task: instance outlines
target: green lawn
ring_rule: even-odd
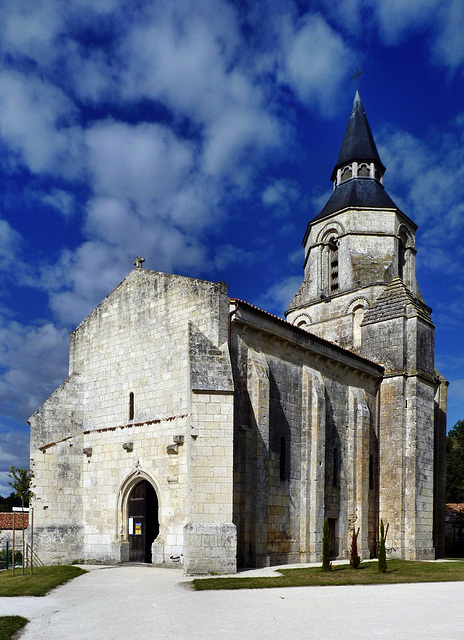
[[[377,562],[363,562],[357,570],[352,569],[348,564],[334,566],[330,572],[323,572],[320,567],[289,569],[278,569],[279,576],[274,577],[224,578],[205,578],[193,580],[194,590],[244,589],[253,589],[283,587],[310,586],[362,585],[425,582],[464,581],[464,561],[442,562],[420,562],[397,560],[388,560],[386,573],[379,573]]]
[[[87,572],[77,566],[59,565],[52,566],[38,567],[34,569],[34,573],[32,577],[27,569],[25,575],[21,575],[21,569],[16,568],[14,577],[11,570],[0,572],[0,597],[11,596],[42,596],[52,589],[80,575]]]
[[[22,628],[27,624],[28,620],[20,616],[5,616],[0,618],[0,640],[9,640],[14,633]]]

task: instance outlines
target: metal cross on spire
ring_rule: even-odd
[[[356,69],[356,71],[354,75],[350,78],[356,80],[356,88],[358,91],[359,87],[359,79],[362,74],[364,74],[364,71],[360,71],[357,66]]]

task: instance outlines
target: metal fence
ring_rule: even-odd
[[[0,570],[12,568],[13,564],[13,552],[11,543],[7,542],[4,545],[0,546]],[[22,562],[23,556],[21,550],[15,550],[14,559],[15,557],[15,566],[22,566]]]

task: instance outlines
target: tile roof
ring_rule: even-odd
[[[13,516],[14,518],[14,525],[15,530],[22,530],[23,526],[23,514],[19,512],[14,513],[10,512],[0,512],[0,530],[13,530]],[[29,513],[24,513],[24,528],[27,529],[29,525]]]

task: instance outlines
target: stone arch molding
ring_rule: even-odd
[[[316,239],[316,243],[323,243],[328,241],[330,237],[334,235],[338,237],[345,235],[345,230],[342,224],[336,221],[332,221],[323,227],[318,234]]]
[[[400,238],[404,238],[406,241],[405,245],[407,248],[412,247],[414,247],[414,236],[411,232],[409,228],[403,223],[398,224],[397,232],[397,236]]]
[[[312,320],[310,316],[308,314],[304,313],[300,313],[293,319],[292,324],[303,329],[308,329],[311,324],[312,324]]]
[[[346,314],[350,314],[353,313],[356,308],[361,307],[364,309],[366,309],[370,306],[368,301],[367,298],[363,297],[359,297],[352,301],[351,301],[346,309]]]
[[[161,512],[161,495],[158,485],[149,473],[139,466],[139,460],[136,465],[126,476],[121,483],[118,491],[117,502],[117,534],[120,542],[128,542],[127,524],[128,520],[128,502],[131,491],[138,482],[145,480],[149,482],[153,487],[156,493],[158,501],[158,508]],[[160,534],[161,532],[161,521],[160,523]]]

